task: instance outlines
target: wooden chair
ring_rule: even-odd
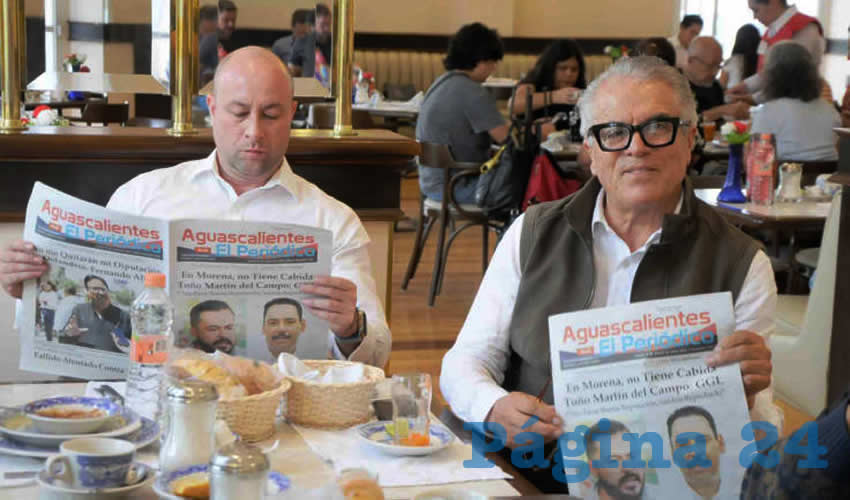
[[[335,120],[335,103],[315,103],[310,105],[310,109],[308,121],[312,123],[312,127],[316,129],[333,129]],[[368,111],[364,110],[352,109],[352,127],[355,129],[370,129],[377,128]]]
[[[111,123],[118,123],[123,126],[128,121],[129,115],[129,105],[126,101],[120,104],[116,104],[104,102],[92,101],[87,103],[83,109],[80,121],[86,122],[90,127],[92,123],[101,123],[105,126]]]
[[[406,290],[415,273],[428,237],[434,223],[439,221],[439,232],[428,302],[429,306],[433,306],[437,295],[440,293],[447,260],[452,243],[459,234],[470,227],[482,226],[482,273],[486,271],[489,255],[488,234],[490,230],[495,230],[499,236],[505,227],[503,222],[488,218],[477,205],[458,204],[453,195],[455,186],[461,179],[479,175],[480,164],[455,162],[447,145],[420,142],[421,151],[418,163],[423,166],[443,169],[447,180],[444,184],[442,201],[435,201],[420,193],[420,218],[416,233],[414,246],[402,284],[401,289]],[[450,177],[451,170],[461,171]],[[460,227],[455,227],[455,222],[461,222]],[[451,232],[446,239],[450,227]]]

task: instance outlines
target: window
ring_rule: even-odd
[[[703,19],[705,24],[700,36],[713,36],[722,44],[724,51],[724,58],[729,58],[737,30],[744,24],[750,23],[757,27],[761,33],[766,28],[755,20],[746,0],[682,0],[681,17],[687,14],[699,14]],[[820,0],[794,0],[794,4],[800,12],[817,17],[819,13]],[[793,3],[789,1],[789,6]]]

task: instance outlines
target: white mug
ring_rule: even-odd
[[[128,441],[109,438],[80,438],[63,442],[60,447],[60,454],[52,456],[46,462],[45,469],[48,476],[60,480],[74,488],[94,489],[122,487],[137,482],[139,478],[139,470],[132,465],[136,447]]]

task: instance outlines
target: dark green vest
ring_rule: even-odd
[[[509,330],[511,355],[503,387],[510,391],[520,391],[536,396],[552,377],[549,345],[548,316],[585,309],[590,306],[596,284],[592,248],[591,222],[597,196],[602,186],[594,176],[580,191],[565,199],[533,206],[526,212],[523,223],[520,247],[520,258],[522,274]],[[631,302],[726,291],[731,291],[736,300],[755,254],[760,248],[758,243],[728,223],[709,206],[696,197],[689,181],[685,181],[683,202],[680,214],[669,214],[664,217],[660,241],[648,248],[636,272],[631,292]],[[544,398],[547,403],[553,404],[551,383]]]

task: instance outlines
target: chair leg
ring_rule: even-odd
[[[486,273],[487,268],[488,264],[489,252],[489,244],[488,240],[489,232],[489,228],[486,223],[482,225],[482,275]]]
[[[406,290],[410,281],[414,276],[418,266],[425,245],[432,226],[436,218],[427,216],[423,214],[420,217],[420,222],[417,226],[413,249],[401,287],[402,290]]]
[[[436,295],[438,294],[438,286],[440,282],[444,255],[443,248],[444,248],[449,221],[448,210],[442,210],[439,216],[440,220],[440,225],[437,245],[430,289],[428,305],[433,306],[435,302]]]
[[[443,254],[441,267],[439,273],[436,292],[437,296],[441,293],[444,276],[450,249],[457,236],[459,236],[462,232],[470,227],[477,225],[475,222],[466,222],[454,231],[451,234],[445,246]]]

